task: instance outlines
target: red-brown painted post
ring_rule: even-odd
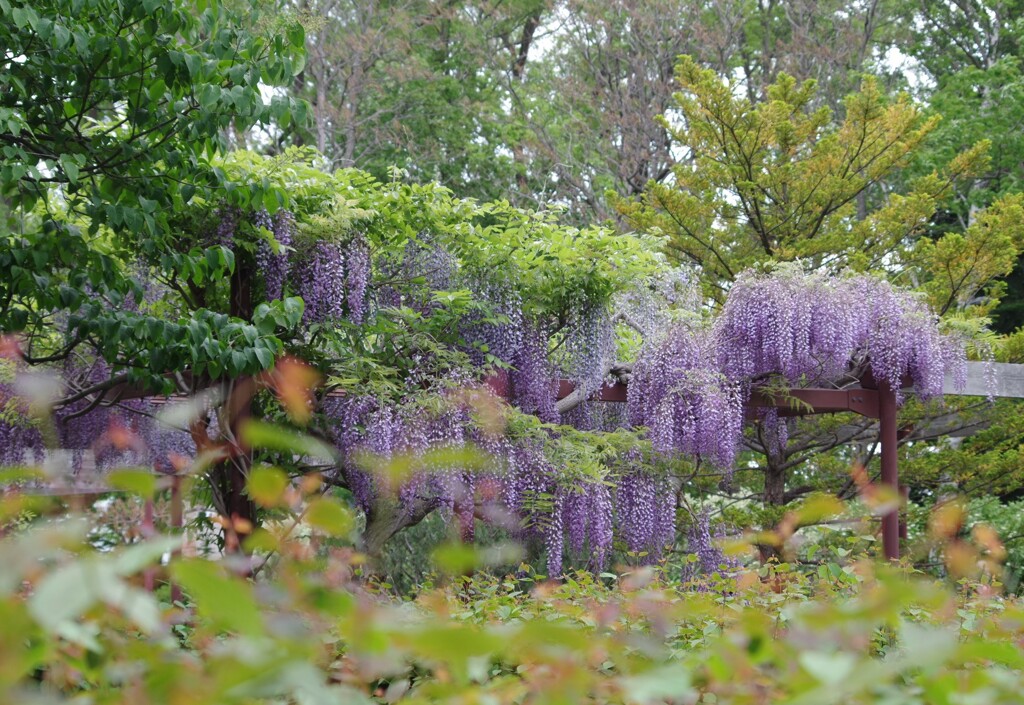
[[[892,497],[898,501],[899,493],[896,405],[896,395],[887,382],[881,382],[878,389],[879,425],[881,452],[881,482],[891,489]],[[900,555],[899,532],[899,511],[898,507],[882,516],[882,535],[884,556],[890,560],[898,560]]]

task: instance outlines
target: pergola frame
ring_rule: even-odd
[[[783,416],[796,416],[851,412],[879,421],[881,481],[892,490],[893,496],[899,496],[897,406],[896,393],[885,381],[874,387],[869,379],[864,379],[861,387],[844,389],[815,388],[791,389],[782,394],[772,394],[763,390],[753,389],[746,406],[747,415],[764,408],[776,408]],[[887,560],[898,560],[900,556],[900,540],[899,507],[883,514],[881,520],[883,551]],[[605,382],[589,399],[607,402],[627,402],[628,384],[621,381]],[[503,376],[489,378],[488,385],[500,396],[509,397],[508,380]],[[560,400],[575,392],[575,386],[570,380],[559,380],[556,398]],[[793,408],[796,401],[800,408]]]
[[[879,434],[882,483],[891,489],[894,497],[899,496],[897,403],[896,392],[883,382],[876,385],[869,375],[860,381],[862,386],[842,389],[826,388],[792,389],[777,393],[754,388],[745,407],[748,416],[761,409],[776,408],[782,416],[796,416],[851,412],[879,422]],[[1024,365],[999,363],[968,363],[966,388],[959,389],[948,379],[943,393],[954,395],[986,395],[993,397],[1024,398]],[[900,556],[900,534],[899,507],[881,516],[883,552],[887,559],[898,560]],[[122,383],[99,392],[103,400],[108,399],[113,403],[130,399],[153,397],[167,401],[167,397],[153,395],[129,384]],[[625,403],[628,397],[628,384],[620,377],[617,381],[607,382],[589,398],[595,401]],[[488,377],[484,382],[496,395],[508,399],[511,394],[508,376],[504,371]],[[99,487],[56,489],[44,493],[57,495],[96,494],[111,492],[113,488]],[[180,526],[181,518],[179,478],[172,478],[172,523]],[[555,399],[562,400],[575,393],[575,384],[563,379],[558,381]],[[177,381],[192,387],[187,375]]]

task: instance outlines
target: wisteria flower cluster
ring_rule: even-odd
[[[644,349],[635,367],[628,396],[632,423],[648,427],[655,449],[695,456],[727,469],[732,465],[742,426],[744,405],[754,384],[780,379],[792,387],[853,383],[855,377],[869,371],[875,383],[890,385],[901,402],[907,382],[921,399],[941,395],[946,374],[952,373],[963,382],[965,356],[963,343],[940,332],[938,321],[922,299],[883,280],[866,275],[829,276],[821,273],[805,274],[795,266],[781,266],[771,272],[748,271],[738,278],[719,317],[710,329],[680,325]],[[763,422],[771,449],[785,446],[787,432],[786,422],[770,412]]]
[[[570,324],[562,342],[560,351],[564,359],[564,371],[577,387],[584,390],[589,394],[597,391],[605,381],[604,371],[614,360],[615,352],[615,338],[612,320],[605,307],[591,304],[583,307]]]
[[[821,273],[805,274],[792,265],[768,273],[749,271],[738,277],[713,331],[721,368],[732,380],[751,380],[781,375],[791,386],[834,383],[866,363],[877,382],[888,384],[898,392],[906,379],[922,399],[941,395],[946,373],[964,374],[964,349],[961,342],[940,332],[937,319],[921,298],[870,275],[829,276]]]
[[[347,298],[345,263],[345,257],[341,247],[334,242],[321,241],[316,243],[298,264],[295,273],[297,289],[305,304],[303,323],[319,323],[342,318]]]
[[[647,553],[651,561],[656,560],[661,554],[665,546],[673,542],[675,535],[675,494],[669,485],[667,477],[659,477],[641,468],[635,468],[622,474],[618,479],[615,491],[615,503],[616,523],[628,550],[635,553]]]
[[[295,222],[294,216],[290,211],[280,210],[271,218],[264,209],[256,213],[253,219],[253,224],[270,232],[279,246],[279,250],[276,254],[269,243],[263,239],[258,242],[256,254],[258,268],[263,273],[267,299],[274,300],[283,298],[285,285],[289,272],[289,251],[292,245]]]
[[[372,256],[369,243],[364,234],[357,233],[341,239],[307,237],[300,247],[290,274],[295,292],[303,298],[305,305],[303,322],[307,324],[346,320],[359,324],[364,323],[368,310],[372,269]]]
[[[169,470],[171,456],[192,457],[195,453],[195,445],[187,432],[162,426],[156,419],[156,410],[151,400],[139,399],[99,403],[91,396],[61,407],[49,418],[34,418],[24,397],[12,382],[0,382],[0,464],[44,464],[54,476],[53,480],[60,483],[83,484],[95,481],[99,474],[116,468],[150,465]],[[65,365],[64,377],[83,389],[110,377],[110,369],[102,360],[88,364],[73,362]],[[46,428],[52,429],[53,434],[43,434]],[[27,370],[19,374],[32,375]]]
[[[519,349],[508,361],[514,366],[510,375],[510,380],[512,387],[512,400],[518,408],[527,413],[534,414],[544,422],[555,423],[559,422],[559,414],[555,407],[555,401],[557,390],[557,376],[549,360],[546,337],[535,327],[524,325],[519,334],[521,341]]]
[[[440,408],[426,409],[416,403],[394,404],[367,396],[328,397],[322,406],[332,429],[332,439],[344,458],[339,470],[361,509],[371,517],[379,500],[391,498],[411,517],[438,509],[446,518],[456,517],[463,538],[471,537],[475,516],[496,523],[524,542],[534,542],[546,548],[548,575],[561,576],[565,561],[599,571],[608,564],[616,534],[641,563],[655,561],[674,538],[675,495],[666,478],[644,469],[636,449],[621,458],[621,471],[609,470],[606,478],[578,477],[568,482],[565,469],[550,458],[541,435],[516,436],[488,432],[472,421],[472,409],[455,396]],[[474,467],[460,467],[458,463],[438,463],[438,450],[473,450],[478,461]],[[405,475],[387,471],[391,466],[419,468]]]
[[[696,564],[704,575],[710,576],[724,567],[728,569],[734,569],[739,567],[740,561],[733,557],[726,556],[719,543],[725,536],[722,524],[717,524],[713,537],[710,522],[710,516],[706,510],[697,515],[689,531],[687,539],[689,549],[696,558]]]
[[[719,371],[712,338],[703,330],[680,326],[669,332],[660,343],[648,346],[634,366],[628,392],[629,419],[636,425],[648,427],[653,449],[664,453],[679,452],[704,459],[722,468],[730,469],[734,460],[743,423],[744,401],[741,384]]]

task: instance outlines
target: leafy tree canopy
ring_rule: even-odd
[[[265,103],[260,86],[282,85],[301,67],[302,26],[286,17],[274,19],[239,12],[216,2],[89,0],[18,3],[4,1],[0,43],[4,48],[0,78],[0,139],[4,156],[0,185],[8,225],[0,252],[0,267],[9,274],[0,285],[0,328],[30,332],[30,358],[59,358],[87,339],[109,360],[155,372],[203,361],[203,351],[183,341],[216,338],[245,350],[246,363],[232,368],[251,370],[281,348],[278,340],[241,322],[201,308],[176,323],[127,311],[97,315],[99,301],[116,309],[141,299],[141,289],[126,265],[140,256],[166,267],[187,267],[195,277],[219,277],[234,269],[231,253],[218,249],[178,252],[169,222],[195,198],[211,199],[229,186],[211,163],[228,126],[283,125],[302,115],[303,105],[279,96]],[[58,310],[72,315],[68,339],[37,354],[35,343],[47,343],[44,332]],[[246,184],[247,199],[278,206],[286,201],[286,194]],[[221,367],[233,364],[220,351],[213,356]],[[180,344],[160,351],[168,339]]]

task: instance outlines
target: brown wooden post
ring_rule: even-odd
[[[881,451],[881,482],[891,489],[892,497],[898,501],[899,495],[898,460],[898,446],[896,412],[897,408],[895,391],[885,382],[881,382],[878,389],[879,411],[879,427]],[[899,509],[898,507],[882,516],[882,536],[884,556],[889,560],[898,560],[900,555],[899,534]]]

